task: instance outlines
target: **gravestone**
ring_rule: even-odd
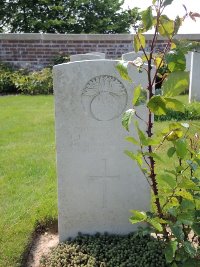
[[[148,184],[136,163],[122,153],[126,149],[136,151],[137,147],[123,140],[128,135],[121,125],[122,112],[131,107],[133,88],[139,83],[146,87],[147,81],[146,76],[138,72],[133,66],[130,70],[130,74],[134,79],[132,84],[122,80],[116,68],[118,61],[106,60],[87,61],[72,62],[54,66],[54,81],[55,103],[57,160],[58,181],[59,239],[63,241],[70,237],[76,236],[78,232],[93,234],[97,232],[106,232],[123,234],[136,230],[136,225],[131,225],[128,219],[131,209],[149,210],[150,204],[150,192]],[[139,106],[139,114],[144,114],[144,106]],[[131,126],[131,135],[136,136],[135,129]],[[141,128],[145,126],[140,124]]]
[[[130,52],[128,53],[122,54],[122,60],[127,61],[134,61],[137,57],[141,57],[145,54],[141,51],[137,52],[137,53],[133,51],[134,52]]]
[[[92,53],[80,54],[70,55],[70,61],[72,62],[77,61],[90,60],[101,59],[105,59],[105,55],[104,53],[92,52],[94,53],[90,52]]]
[[[101,52],[92,52],[88,53],[85,54],[92,54],[101,56],[101,59],[105,59],[106,58],[106,54]]]
[[[190,77],[189,95],[189,102],[196,101],[200,101],[200,65],[200,53],[196,52],[191,52],[191,60]]]

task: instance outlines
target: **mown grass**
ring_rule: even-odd
[[[0,267],[12,267],[19,266],[20,256],[23,252],[25,248],[37,221],[43,221],[47,218],[57,218],[57,192],[55,164],[54,110],[53,96],[7,96],[5,97],[0,97],[0,204]],[[159,150],[164,162],[159,164],[158,169],[170,166],[169,160],[165,154],[169,146],[166,141]],[[155,123],[155,128],[160,130],[166,126],[167,122]],[[197,131],[196,126],[200,126],[200,122],[194,122],[191,128],[193,133]],[[186,96],[181,97],[186,102]]]
[[[39,96],[35,97],[25,96],[7,96],[0,98],[0,267],[8,266],[12,267],[17,266],[20,260],[20,256],[23,252],[27,244],[29,238],[37,221],[41,221],[48,217],[57,218],[56,183],[55,158],[54,125],[54,119],[53,96]]]

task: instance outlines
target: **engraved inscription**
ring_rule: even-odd
[[[106,208],[107,200],[107,185],[106,180],[110,178],[120,178],[120,176],[118,175],[108,175],[107,172],[107,161],[106,159],[102,159],[103,163],[103,175],[89,176],[90,180],[95,181],[96,179],[100,179],[102,180],[103,188],[103,193],[102,208]]]
[[[99,121],[107,121],[112,120],[118,117],[122,114],[126,107],[127,103],[127,92],[124,86],[121,81],[116,78],[112,76],[106,75],[102,75],[93,78],[87,83],[82,93],[81,98],[82,104],[85,111],[89,114],[95,119]]]

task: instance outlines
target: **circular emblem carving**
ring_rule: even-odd
[[[127,104],[127,92],[124,86],[121,81],[114,77],[106,75],[101,75],[103,76],[98,76],[93,78],[88,82],[83,90],[81,98],[82,100],[82,104],[87,113],[91,115],[95,119],[101,121],[108,121],[116,118],[120,116],[123,112]]]

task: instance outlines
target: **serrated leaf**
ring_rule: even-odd
[[[186,67],[186,59],[184,53],[178,50],[179,51],[171,51],[166,55],[165,59],[168,66],[168,68],[171,72],[178,71],[184,71]]]
[[[165,101],[163,97],[161,96],[153,96],[149,101],[147,105],[148,107],[151,111],[152,112],[156,115],[160,116],[161,115],[166,115],[167,110]]]
[[[129,128],[132,118],[135,114],[135,110],[134,109],[130,109],[128,110],[123,114],[122,119],[122,124],[124,128],[128,131],[129,131]]]
[[[178,224],[174,224],[176,225],[171,225],[170,227],[174,236],[178,239],[176,240],[183,241],[184,239],[184,233],[182,227],[182,225]]]
[[[176,149],[176,153],[179,158],[183,159],[187,154],[187,143],[185,139],[179,139],[175,141],[174,144]]]
[[[148,138],[147,137],[142,130],[141,131],[138,125],[138,123],[136,120],[135,124],[138,134],[140,141],[141,144],[145,146],[146,146],[148,145],[147,140],[148,142]]]
[[[183,265],[180,267],[199,267],[200,263],[198,259],[189,259],[185,262],[181,264]]]
[[[194,232],[199,236],[200,236],[200,223],[193,223],[191,227]]]
[[[119,73],[122,78],[123,79],[131,82],[132,80],[129,76],[127,66],[128,68],[128,63],[122,62],[121,62],[116,65],[116,69],[117,69]]]
[[[191,225],[190,226],[193,224],[194,220],[194,212],[190,211],[185,211],[187,212],[180,212],[182,213],[178,214],[177,219],[180,223],[187,225]]]
[[[152,8],[150,5],[146,10],[142,11],[142,21],[144,26],[146,30],[147,31],[152,28],[153,24],[153,19]]]
[[[174,24],[174,34],[177,34],[179,30],[179,28],[180,28],[182,24],[184,19],[179,17],[178,15],[175,19]]]
[[[182,102],[178,100],[173,98],[169,98],[165,97],[164,99],[166,104],[166,108],[169,109],[176,111],[178,111],[184,113],[185,111],[185,106]]]
[[[157,69],[162,67],[164,63],[163,64],[163,59],[160,57],[155,57],[154,59],[154,63]]]
[[[189,72],[177,71],[170,74],[169,75],[167,79],[163,82],[162,88],[161,88],[165,97],[171,97],[176,96],[180,94],[186,90],[189,86]]]
[[[129,221],[133,224],[145,221],[147,218],[147,216],[145,212],[136,210],[131,210],[130,212],[134,215],[130,217]]]
[[[137,100],[134,104],[134,106],[138,106],[146,103],[147,97],[147,91],[145,89],[141,88],[140,93],[140,94]]]
[[[166,0],[163,2],[163,6],[166,7],[166,6],[171,4],[173,1],[174,0]]]
[[[170,147],[167,152],[168,157],[170,158],[174,155],[176,151],[175,147]]]
[[[135,145],[139,145],[139,143],[134,137],[128,136],[129,137],[125,137],[125,140],[134,144]]]
[[[146,41],[145,36],[140,33],[137,34],[139,35],[135,35],[134,38],[134,48],[135,52],[138,52],[140,50],[141,46],[142,46],[144,49],[146,45]]]
[[[167,245],[164,251],[165,253],[166,262],[169,263],[171,263],[173,261],[176,251],[178,247],[178,242],[174,240],[175,241],[170,241]]]
[[[160,224],[159,218],[147,218],[146,221],[152,225],[157,231],[162,232],[163,228],[161,222]]]
[[[190,241],[185,241],[183,244],[184,250],[192,257],[194,257],[196,254],[196,250],[192,244],[193,243],[188,242]]]
[[[172,188],[172,189],[175,188],[176,184],[177,184],[176,181],[175,177],[168,175],[170,174],[164,173],[160,173],[162,174],[157,174],[157,176],[156,176],[159,183],[163,183],[166,184]]]
[[[180,196],[185,199],[187,199],[193,201],[194,200],[192,194],[187,191],[183,189],[179,189],[181,190],[176,191],[176,196]]]
[[[161,15],[160,18],[158,29],[159,32],[161,36],[168,37],[168,38],[172,37],[174,30],[174,21],[169,19],[166,15]]]

